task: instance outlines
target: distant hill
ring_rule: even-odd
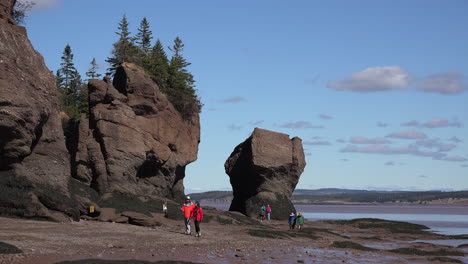
[[[331,188],[325,188],[323,189],[310,190],[308,189],[298,189],[294,191],[292,198],[293,203],[298,204],[364,204],[387,203],[410,204],[425,204],[432,205],[441,204],[464,205],[468,205],[468,191],[445,192],[441,191],[420,191],[416,192],[406,191],[381,191],[359,190]],[[208,192],[190,194],[192,200],[196,200],[213,203],[230,203],[233,197],[232,191],[212,191]]]

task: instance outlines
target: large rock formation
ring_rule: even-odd
[[[124,193],[136,195],[152,195],[174,199],[183,199],[184,190],[183,181],[185,174],[185,166],[197,158],[198,147],[200,136],[199,116],[195,112],[188,120],[179,113],[161,92],[157,84],[145,74],[143,69],[131,63],[123,63],[114,76],[113,84],[107,77],[103,80],[91,80],[89,84],[89,95],[90,115],[89,120],[83,115],[79,125],[77,151],[75,157],[73,176],[96,190],[101,194],[113,192]]]
[[[43,58],[32,46],[27,37],[25,28],[17,25],[14,21],[12,15],[12,9],[16,0],[0,0],[0,7],[0,214],[13,214],[21,216],[48,218],[60,218],[60,214],[53,212],[58,211],[66,212],[70,215],[75,215],[76,211],[70,201],[70,194],[68,190],[70,175],[70,169],[69,158],[62,129],[58,99],[58,92],[56,88],[54,76],[45,65]]]
[[[306,165],[301,139],[297,137],[290,139],[288,135],[263,129],[255,128],[251,136],[245,141],[237,146],[225,163],[225,169],[230,178],[234,196],[229,210],[240,212],[252,217],[258,217],[260,206],[268,204],[272,207],[272,219],[286,219],[290,212],[295,212],[295,208],[290,200],[292,194]]]

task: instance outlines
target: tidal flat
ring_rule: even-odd
[[[168,219],[161,216],[161,226],[146,227],[108,222],[86,221],[60,223],[8,218],[0,218],[1,233],[0,240],[3,245],[13,246],[19,250],[8,254],[0,254],[0,263],[22,263],[26,264],[57,263],[113,263],[169,263],[185,263],[361,263],[468,263],[468,248],[459,246],[468,243],[468,236],[454,236],[432,233],[423,225],[369,218],[363,219],[332,221],[307,221],[303,230],[289,230],[286,221],[265,221],[261,223],[255,220],[245,218],[239,214],[226,212],[212,208],[207,208],[208,222],[201,222],[202,238],[185,235],[183,221]],[[438,243],[438,241],[453,241],[457,243]]]

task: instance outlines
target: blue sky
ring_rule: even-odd
[[[184,55],[192,64],[189,69],[195,77],[198,91],[204,104],[201,120],[201,140],[198,160],[187,166],[185,184],[187,191],[230,190],[229,178],[224,171],[224,163],[236,145],[244,141],[257,126],[302,138],[306,154],[306,167],[297,188],[345,188],[399,190],[468,190],[468,33],[468,1],[461,0],[333,1],[280,1],[276,0],[240,1],[165,1],[143,0],[134,1],[106,0],[92,1],[34,0],[38,3],[25,22],[29,36],[34,46],[44,57],[49,68],[55,72],[65,45],[69,43],[75,56],[75,64],[82,75],[88,70],[90,61],[95,57],[103,73],[107,67],[105,62],[117,37],[115,33],[119,20],[126,14],[134,35],[142,18],[148,18],[154,35],[168,47],[178,35],[185,43]]]

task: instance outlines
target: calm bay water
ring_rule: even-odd
[[[443,234],[454,235],[468,234],[468,207],[456,206],[406,206],[384,205],[296,205],[297,210],[303,212],[306,219],[313,220],[346,220],[358,218],[376,218],[420,224],[427,226],[434,232]]]
[[[303,212],[306,219],[311,220],[348,220],[358,218],[378,218],[388,220],[401,221],[425,225],[429,227],[433,232],[450,235],[455,235],[468,234],[468,207],[458,206],[432,206],[376,205],[295,205],[298,212]],[[216,207],[222,210],[228,210],[230,204],[205,204],[205,206],[211,206]]]

